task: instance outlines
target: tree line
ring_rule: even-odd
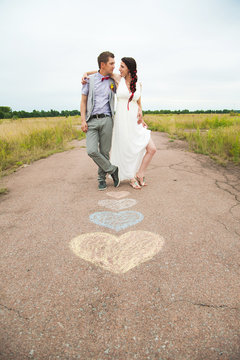
[[[144,110],[143,113],[146,114],[219,114],[240,113],[240,110],[227,109],[219,110],[196,110],[192,111],[185,109],[183,110]]]
[[[65,110],[59,111],[51,109],[50,111],[40,110],[42,111],[35,110],[28,112],[23,110],[17,111],[12,111],[11,107],[4,106],[0,106],[0,119],[12,119],[23,118],[56,117],[61,117],[65,116],[66,117],[71,116],[80,115],[80,110]],[[235,114],[240,113],[240,110],[231,110],[227,109],[219,110],[197,110],[191,111],[186,109],[184,110],[143,110],[143,114],[230,114]]]
[[[23,110],[18,111],[14,111],[9,107],[4,106],[0,106],[0,119],[9,119],[26,118],[51,117],[66,116],[64,117],[71,116],[80,115],[80,111],[78,110],[62,110],[61,112],[56,110],[51,109],[50,111],[40,110],[42,111],[34,110],[32,112],[28,112]]]

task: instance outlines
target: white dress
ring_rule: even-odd
[[[121,181],[124,180],[131,179],[136,175],[146,151],[145,149],[149,142],[150,138],[150,130],[144,128],[142,124],[137,123],[138,119],[137,118],[138,108],[137,101],[141,95],[141,85],[137,81],[136,87],[136,91],[131,102],[129,102],[129,111],[127,107],[128,100],[131,95],[125,82],[125,78],[121,78],[117,91],[117,106],[114,121],[110,159],[111,163],[119,167],[119,177]]]

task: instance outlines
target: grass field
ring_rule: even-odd
[[[16,168],[24,164],[28,164],[35,160],[46,157],[54,153],[66,150],[69,141],[73,139],[80,139],[84,137],[83,133],[77,129],[75,125],[80,124],[80,116],[74,116],[76,117],[37,118],[33,118],[13,120],[5,120],[1,122],[0,127],[0,175],[3,175]]]
[[[189,145],[189,149],[196,152],[208,155],[219,162],[223,164],[229,161],[238,164],[240,163],[240,116],[236,115],[232,116],[228,114],[219,115],[213,114],[186,114],[174,115],[171,114],[167,115],[145,115],[144,119],[151,130],[156,131],[167,132],[172,140],[177,139],[186,140]]]
[[[24,164],[28,164],[33,161],[67,149],[69,141],[82,138],[86,135],[75,127],[80,124],[80,116],[73,117],[37,118],[10,120],[3,120],[0,124],[0,176],[5,174]],[[168,132],[171,142],[175,139],[182,139],[187,141],[189,145],[189,149],[199,153],[206,154],[223,163],[229,161],[239,164],[240,160],[240,116],[208,114],[152,115],[147,114],[143,117],[151,130],[155,131]]]

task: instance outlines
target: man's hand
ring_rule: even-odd
[[[88,130],[88,126],[86,121],[84,120],[82,120],[81,125],[81,127],[82,131],[86,133]]]
[[[87,83],[87,79],[89,79],[88,75],[86,74],[88,73],[84,73],[81,81],[82,85],[83,85]]]

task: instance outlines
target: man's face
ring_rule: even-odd
[[[107,75],[112,75],[113,72],[115,67],[115,62],[114,58],[109,57],[108,62],[106,63],[101,63],[102,65],[102,69],[105,73]]]

